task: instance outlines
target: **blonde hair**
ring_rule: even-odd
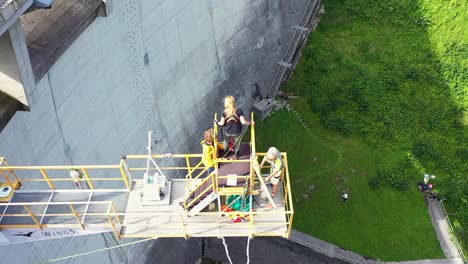
[[[270,147],[267,152],[266,156],[265,157],[267,160],[272,161],[276,160],[278,158],[277,156],[276,149],[274,147]]]
[[[212,128],[209,129],[204,132],[204,137],[205,143],[208,142],[213,142],[214,138],[214,129]]]
[[[228,118],[229,117],[234,116],[237,109],[236,103],[234,97],[229,95],[224,98],[224,112]]]

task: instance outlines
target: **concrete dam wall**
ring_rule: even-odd
[[[200,142],[203,130],[211,126],[214,112],[221,113],[223,96],[230,94],[236,97],[241,108],[248,114],[251,101],[252,88],[257,84],[264,95],[268,89],[276,69],[276,63],[281,60],[307,1],[303,0],[241,0],[237,1],[221,0],[130,0],[126,1],[113,1],[113,12],[107,17],[98,17],[65,52],[39,82],[29,98],[31,112],[18,112],[0,134],[0,155],[5,156],[11,165],[30,165],[101,164],[116,163],[122,155],[145,153],[147,130],[153,130],[157,141],[155,152],[201,153]],[[10,263],[31,263],[103,247],[114,243],[108,235],[90,235],[78,237],[4,246],[0,247],[0,255]],[[84,263],[91,260],[99,259],[99,263],[120,263],[124,258],[121,251],[112,251],[74,259],[72,263]],[[135,262],[144,261],[149,248],[163,244],[165,240],[158,240],[143,245],[132,247],[127,256]],[[180,240],[181,247],[186,243]]]

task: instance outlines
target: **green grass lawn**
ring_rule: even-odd
[[[404,260],[443,257],[421,196],[415,189],[416,182],[421,180],[424,173],[436,174],[436,189],[448,205],[450,216],[455,225],[457,234],[466,249],[468,233],[468,131],[467,127],[468,85],[468,42],[465,32],[468,27],[467,2],[460,0],[393,0],[383,1],[361,0],[324,0],[326,13],[304,49],[301,60],[284,90],[302,96],[292,103],[311,124],[312,132],[306,133],[291,113],[279,112],[258,127],[260,146],[276,145],[289,153],[297,213],[294,224],[301,230],[362,254],[386,260]],[[350,189],[350,200],[347,205],[340,202],[340,190]]]
[[[367,181],[376,174],[375,161],[375,152],[356,138],[344,137],[321,126],[317,117],[309,111],[306,101],[296,99],[292,103],[312,127],[312,131],[306,132],[292,113],[285,111],[277,112],[259,125],[256,130],[259,149],[266,149],[272,145],[276,146],[282,151],[288,152],[288,156],[295,210],[294,227],[299,230],[369,257],[395,261],[444,257],[429,218],[426,206],[420,193],[414,190],[403,192],[388,188],[371,189]],[[342,189],[349,189],[350,197],[348,203],[343,203],[340,197]]]

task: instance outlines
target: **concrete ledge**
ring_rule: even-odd
[[[290,240],[296,243],[301,245],[312,249],[317,252],[321,253],[330,257],[338,259],[348,263],[362,263],[369,264],[384,263],[377,260],[370,259],[353,252],[345,250],[339,247],[319,239],[313,237],[296,230],[293,230],[291,234]]]
[[[17,101],[9,96],[1,92],[0,93],[0,133],[14,115],[18,109],[22,110],[22,104]]]
[[[463,260],[459,257],[450,258],[444,259],[427,259],[410,261],[392,262],[383,262],[379,260],[371,259],[350,251],[348,251],[337,246],[316,238],[296,230],[292,230],[290,240],[296,243],[309,248],[317,252],[325,255],[332,258],[338,259],[347,263],[356,264],[354,263],[365,264],[375,264],[379,263],[394,264],[463,264]]]
[[[450,264],[455,263],[448,259],[426,259],[424,260],[407,261],[397,262],[385,262],[388,264]]]
[[[78,37],[95,19],[98,16],[102,2],[101,0],[56,0],[51,9],[36,9],[25,14],[21,18],[26,37],[29,54],[34,75],[36,82],[40,80],[48,71],[57,60]]]

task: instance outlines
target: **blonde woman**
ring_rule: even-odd
[[[275,197],[276,195],[278,184],[280,181],[282,173],[284,168],[284,164],[280,151],[275,147],[270,147],[267,153],[259,166],[261,170],[265,162],[269,162],[271,166],[269,175],[265,180],[266,182],[270,182],[273,184],[272,191],[272,197]]]
[[[242,124],[247,126],[254,123],[253,121],[251,122],[245,119],[243,111],[237,107],[235,100],[233,96],[226,96],[224,99],[224,111],[222,116],[218,124],[220,126],[224,126],[223,130],[224,134],[224,139],[223,143],[225,151],[229,151],[228,146],[230,140],[234,140],[234,143],[231,149],[230,149],[234,154],[232,158],[237,160],[237,155],[238,147],[240,144],[240,137],[242,130]]]

